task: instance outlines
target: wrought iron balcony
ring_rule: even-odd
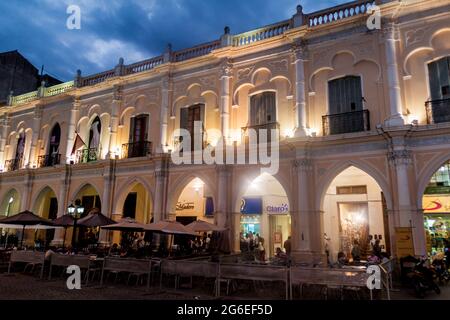
[[[322,117],[323,123],[323,135],[330,135],[348,133],[366,131],[370,131],[370,119],[368,110],[361,110],[359,111],[349,112],[337,114],[330,115],[326,115]]]
[[[7,171],[15,171],[20,169],[22,165],[22,158],[15,158],[17,159],[13,159],[7,160],[5,161],[5,165],[4,170]]]
[[[241,128],[242,136],[244,142],[247,143],[249,142],[250,132],[253,129],[256,133],[257,143],[261,142],[260,141],[260,130],[266,130],[267,132],[267,142],[270,143],[271,141],[271,134],[272,130],[277,130],[277,135],[279,140],[280,138],[280,124],[277,122],[272,122],[270,123],[262,124],[258,125],[254,125]]]
[[[427,101],[425,104],[428,124],[448,122],[450,122],[450,99],[441,99],[443,100],[439,100]]]
[[[122,145],[122,158],[127,158],[144,157],[152,153],[152,142],[146,141],[140,141],[138,142],[128,143]]]
[[[98,159],[98,153],[99,153],[97,148],[85,148],[87,149],[78,150],[76,155],[77,163],[86,163],[90,162],[95,161]]]
[[[38,166],[39,168],[46,167],[51,167],[60,164],[60,160],[61,156],[60,154],[52,154],[48,155],[38,156]]]

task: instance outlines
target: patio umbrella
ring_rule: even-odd
[[[224,228],[222,228],[214,224],[201,220],[197,220],[187,225],[186,228],[187,228],[192,231],[196,232],[200,232],[223,231],[226,229]]]
[[[0,220],[0,224],[7,225],[11,228],[23,227],[22,228],[21,246],[23,245],[24,231],[27,226],[54,226],[52,222],[49,220],[42,218],[27,210],[17,214]]]
[[[151,231],[164,233],[169,234],[174,234],[198,236],[196,233],[182,224],[176,221],[160,221],[158,222],[149,224],[145,226],[145,230],[147,231]]]
[[[103,229],[115,231],[133,232],[133,231],[137,232],[143,232],[146,225],[138,222],[134,219],[130,218],[123,218],[117,223],[100,227]]]
[[[66,214],[52,221],[54,225],[64,227],[64,233],[63,244],[63,248],[65,247],[65,243],[67,228],[73,226],[74,224],[74,218],[70,215]]]
[[[107,217],[101,213],[98,209],[94,209],[85,217],[79,220],[77,224],[82,226],[89,227],[98,227],[116,224],[116,221],[113,220]]]

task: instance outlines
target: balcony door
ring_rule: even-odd
[[[204,104],[198,104],[185,108],[180,109],[180,128],[186,130],[190,133],[191,141],[191,150],[194,150],[194,143],[195,139],[194,134],[195,122],[202,122],[202,130],[200,139],[203,143],[203,132],[204,110]],[[182,142],[182,136],[180,140]]]
[[[328,82],[329,100],[329,115],[351,112],[359,111],[363,110],[361,83],[361,78],[358,76],[348,76],[333,80]]]
[[[428,64],[430,90],[431,101],[450,99],[450,57],[446,57]]]
[[[47,155],[43,158],[44,162],[39,164],[42,166],[52,166],[58,164],[59,164],[60,158],[59,150],[61,134],[61,130],[60,126],[57,122],[50,133],[48,150]]]
[[[276,113],[276,92],[263,92],[258,94],[253,95],[250,99],[250,126],[260,126],[269,124],[277,122]]]
[[[130,132],[128,148],[127,147],[128,158],[145,156],[149,151],[149,144],[147,143],[148,139],[148,123],[149,115],[139,115],[130,119]]]

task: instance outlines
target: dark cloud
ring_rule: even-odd
[[[225,25],[230,26],[232,33],[236,34],[289,18],[294,14],[298,0],[32,0],[28,1],[10,0],[0,2],[0,11],[2,15],[0,22],[0,51],[19,50],[37,67],[44,65],[47,72],[66,81],[72,79],[77,69],[81,69],[84,74],[96,73],[113,67],[121,56],[128,63],[158,55],[164,51],[166,44],[170,42],[175,50],[184,48],[219,38]],[[67,7],[71,4],[79,5],[81,9],[81,30],[70,30],[66,29]],[[301,0],[305,12],[311,12],[346,2],[345,0]]]

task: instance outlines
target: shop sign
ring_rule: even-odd
[[[194,202],[178,202],[176,205],[176,211],[193,210],[194,208]]]
[[[423,207],[424,213],[443,213],[450,212],[450,195],[431,196],[425,195],[423,197]]]
[[[262,214],[262,198],[260,197],[251,198],[247,197],[242,198],[241,207],[241,213],[244,214]]]
[[[266,208],[266,212],[269,214],[287,214],[289,213],[289,209],[288,204],[284,203],[285,204],[275,205],[267,205]]]
[[[409,255],[414,256],[414,246],[412,232],[412,228],[408,227],[397,227],[399,228],[395,228],[396,239],[397,255],[398,258],[409,256]]]

